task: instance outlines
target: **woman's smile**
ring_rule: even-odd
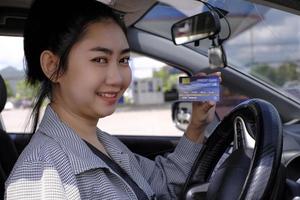
[[[115,92],[107,91],[108,92],[104,91],[106,92],[96,92],[96,95],[101,98],[101,100],[105,101],[106,102],[110,105],[115,104],[117,102],[119,95],[118,96],[119,92]]]

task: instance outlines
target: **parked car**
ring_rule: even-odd
[[[32,106],[32,100],[25,99],[21,99],[16,101],[15,102],[14,104],[16,108],[20,108],[24,109],[27,108],[31,108]]]
[[[4,107],[4,110],[10,110],[14,108],[14,104],[12,102],[8,101],[7,101]]]
[[[188,199],[199,199],[207,197],[213,199],[233,199],[232,194],[237,199],[297,199],[300,195],[300,98],[283,90],[282,86],[291,80],[298,84],[292,88],[300,88],[300,37],[299,33],[300,27],[300,2],[289,0],[284,1],[270,0],[210,0],[206,1],[184,0],[163,0],[159,1],[147,0],[141,1],[117,0],[115,5],[118,9],[132,13],[128,17],[128,40],[133,53],[144,55],[165,63],[171,67],[175,67],[183,73],[190,76],[202,72],[210,73],[217,70],[222,72],[222,81],[221,100],[217,105],[216,118],[207,129],[207,141],[199,157],[200,163],[196,162],[179,198]],[[180,45],[175,45],[172,39],[171,28],[174,23],[206,11],[211,12],[217,12],[220,22],[220,31],[215,39],[220,39],[223,50],[227,59],[225,68],[212,68],[208,57],[209,51],[214,41],[209,38]],[[180,136],[156,133],[153,125],[141,124],[135,119],[134,126],[146,129],[139,135],[133,134],[129,131],[124,135],[117,135],[132,151],[152,159],[157,155],[163,155],[172,151],[176,145]],[[0,35],[7,36],[22,37],[23,27],[31,0],[0,0],[0,31]],[[19,155],[31,138],[31,134],[23,132],[19,133],[3,130],[3,134],[7,134],[15,147]],[[177,122],[189,120],[189,109],[180,109],[180,115],[173,114],[173,120],[177,116],[181,116]],[[235,154],[237,149],[245,149],[247,157]],[[8,168],[8,164],[1,159],[2,168]],[[123,7],[118,7],[118,1],[126,2]],[[0,145],[1,152],[6,152],[4,145]],[[5,174],[1,179],[2,183],[9,174]],[[276,129],[269,129],[266,125],[274,126]],[[222,103],[222,94],[225,98],[226,103]],[[267,143],[270,138],[274,139],[271,144]],[[149,112],[140,118],[147,118]],[[239,175],[239,171],[243,171],[243,175]],[[168,108],[171,116],[171,106]],[[159,114],[154,118],[159,120]],[[267,127],[262,130],[257,127]],[[266,155],[271,159],[264,159]],[[164,124],[155,124],[162,127]],[[225,157],[229,158],[223,163]],[[133,7],[135,12],[130,12]],[[271,115],[259,115],[266,113]]]

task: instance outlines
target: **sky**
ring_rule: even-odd
[[[260,22],[253,28],[235,37],[234,40],[229,41],[226,47],[227,55],[233,57],[242,64],[246,64],[250,62],[252,52],[256,62],[283,62],[289,60],[299,60],[300,45],[300,25],[299,16],[291,15],[278,15],[278,12],[269,11],[264,16],[264,20]]]
[[[0,36],[0,70],[8,66],[12,66],[15,67],[20,70],[23,70],[23,60],[24,56],[23,49],[23,38],[21,37],[10,37]]]

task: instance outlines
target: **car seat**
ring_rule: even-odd
[[[1,125],[0,128],[0,199],[3,199],[4,195],[4,185],[5,181],[9,175],[18,157],[18,154],[15,145],[13,141],[9,136],[4,129],[1,128]],[[0,113],[2,112],[5,106],[7,98],[7,93],[6,86],[4,80],[0,74]]]

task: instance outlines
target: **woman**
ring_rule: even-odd
[[[6,199],[13,199],[139,199],[175,199],[191,168],[193,162],[201,148],[201,144],[205,127],[212,119],[214,111],[214,105],[210,103],[198,103],[193,105],[193,112],[192,119],[185,134],[180,140],[174,152],[165,157],[158,157],[153,161],[133,153],[116,138],[104,132],[97,128],[98,119],[112,114],[115,110],[118,101],[131,82],[131,71],[128,63],[130,54],[125,28],[119,17],[108,7],[94,0],[79,0],[75,1],[59,0],[35,0],[31,7],[24,33],[24,48],[27,67],[27,81],[33,85],[40,82],[41,88],[33,111],[34,117],[34,134],[29,144],[22,153],[6,183]],[[47,96],[50,101],[42,120],[37,128],[40,107]]]

